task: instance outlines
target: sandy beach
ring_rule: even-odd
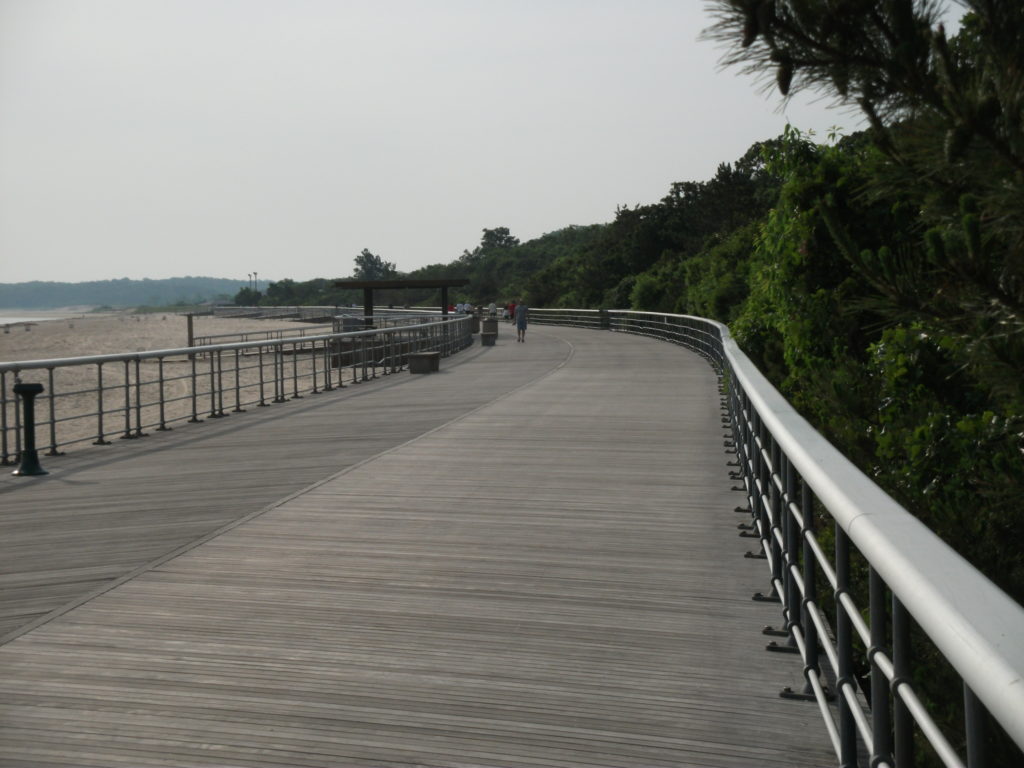
[[[67,315],[8,311],[3,316],[28,318],[19,323],[4,325],[0,333],[0,363],[23,362],[187,347],[188,333],[187,318],[183,315],[122,313]],[[55,440],[63,450],[87,449],[97,434],[97,365],[80,365],[56,367],[51,380],[46,369],[21,371],[22,381],[44,383],[46,393],[37,400],[36,446],[47,449]],[[143,385],[125,392],[125,367],[120,364],[103,365],[105,423],[103,429],[107,439],[124,431],[124,401],[142,401],[142,422],[150,427],[160,422],[159,394],[162,387],[165,397],[165,416],[169,420],[185,418],[192,413],[190,363],[185,355],[166,359],[163,385],[158,384],[157,360],[145,360],[139,373]],[[286,329],[311,329],[310,324],[278,319],[255,320],[198,316],[193,319],[195,337]],[[3,415],[8,428],[5,434],[8,454],[19,440],[13,427],[16,422],[13,373],[4,374]],[[241,373],[244,398],[258,397],[259,370],[250,359]],[[209,411],[210,378],[204,374],[195,382],[196,392],[203,394],[202,408]],[[51,391],[55,394],[52,426],[49,420]],[[307,372],[309,361],[305,358],[297,371],[301,375]],[[208,357],[199,364],[202,372],[208,369]],[[237,341],[237,336],[222,341]]]
[[[156,313],[144,314],[121,312],[98,314],[79,314],[60,312],[35,312],[19,310],[2,310],[0,315],[15,317],[26,321],[7,325],[0,332],[0,362],[37,360],[100,354],[111,354],[183,347],[187,345],[187,318],[182,315]],[[308,324],[278,319],[257,320],[197,316],[193,319],[195,336],[205,336],[308,326]]]

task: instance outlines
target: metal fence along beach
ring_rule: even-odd
[[[448,356],[471,343],[469,317],[442,318],[437,315],[406,315],[399,317],[375,316],[371,329],[334,332],[328,326],[311,335],[308,328],[232,334],[232,339],[201,337],[195,346],[142,352],[0,363],[0,464],[15,464],[23,447],[23,417],[12,389],[15,382],[40,383],[44,392],[35,399],[36,445],[48,455],[57,455],[71,445],[86,443],[102,445],[113,439],[134,439],[167,429],[177,422],[196,422],[323,392],[398,372],[407,366],[409,354],[431,350]],[[346,317],[339,327],[365,328],[363,318]]]

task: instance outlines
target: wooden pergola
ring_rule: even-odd
[[[339,280],[334,282],[335,288],[348,289],[362,289],[364,298],[364,315],[366,319],[366,324],[370,326],[373,313],[373,290],[378,289],[441,289],[441,308],[442,314],[448,314],[448,288],[466,286],[471,282],[467,279],[446,278],[442,279],[402,279],[380,280]]]

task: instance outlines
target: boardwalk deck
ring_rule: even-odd
[[[463,766],[818,766],[833,762],[815,706],[776,697],[800,672],[794,658],[765,653],[761,625],[777,621],[776,607],[749,600],[767,581],[763,563],[742,558],[747,546],[737,537],[714,374],[690,352],[646,339],[571,329],[531,329],[527,345],[505,339],[443,362],[440,375],[404,376],[195,427],[83,457],[50,460],[51,477],[0,483],[4,602],[11,632],[0,650],[0,765]]]

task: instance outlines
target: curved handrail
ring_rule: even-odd
[[[850,668],[841,653],[852,653],[853,632],[862,638],[872,670],[872,689],[884,688],[894,707],[909,710],[945,765],[963,764],[919,702],[907,677],[907,652],[909,633],[902,611],[908,612],[964,681],[969,721],[965,728],[969,754],[982,735],[969,710],[975,696],[1024,751],[1024,609],[873,482],[807,422],[739,348],[724,324],[694,316],[611,310],[610,330],[648,335],[682,344],[705,356],[726,380],[737,453],[754,523],[772,571],[772,585],[784,607],[789,639],[800,651],[808,667],[806,695],[814,695],[828,712],[818,671],[817,644],[823,641],[840,688],[840,728],[830,727],[840,759],[847,765],[857,732],[870,747],[874,764],[889,765],[893,755],[911,749],[905,726],[896,725],[896,745],[891,744],[889,704],[873,690],[869,726],[864,706],[859,706]],[[836,565],[829,564],[812,530],[814,498],[821,503],[851,543],[866,558],[872,571],[870,626],[863,619],[850,594],[848,555],[838,533]],[[817,600],[814,569],[808,574],[807,564],[813,557],[831,583],[837,604],[839,652],[830,649]],[[531,309],[532,322],[587,325],[593,311]],[[884,586],[895,596],[891,616],[884,604]],[[891,619],[893,625],[892,654],[884,630]]]

